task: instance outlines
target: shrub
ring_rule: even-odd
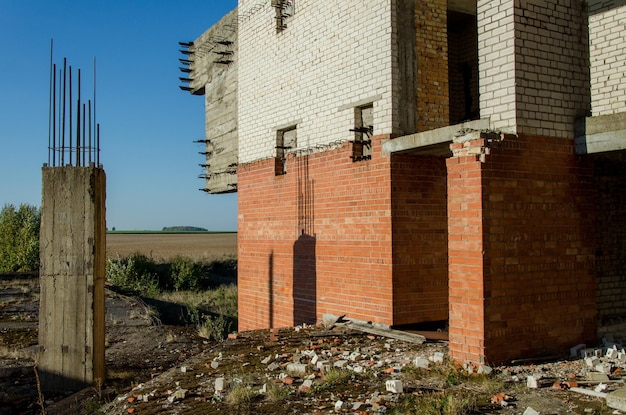
[[[129,257],[115,260],[107,259],[107,263],[106,278],[112,285],[131,292],[145,296],[154,296],[160,292],[158,271],[156,263],[142,254],[135,254]]]
[[[172,259],[169,272],[170,276],[169,280],[176,291],[183,290],[195,290],[201,288],[205,288],[206,285],[204,281],[207,279],[205,274],[203,265],[199,262],[195,262],[190,259],[179,256]]]
[[[38,271],[39,267],[39,246],[40,212],[37,207],[26,204],[21,204],[17,210],[14,206],[9,204],[4,206],[0,212],[0,272],[27,272]]]

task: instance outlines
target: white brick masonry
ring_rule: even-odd
[[[480,111],[481,118],[490,118],[493,127],[508,132],[516,133],[515,80],[514,16],[513,0],[478,0],[477,5],[479,72]]]
[[[587,115],[589,108],[589,82],[587,52],[587,21],[580,0],[561,0],[557,2],[547,2],[543,0],[518,0],[515,12],[516,48],[516,92],[518,133],[533,135],[568,138],[573,138],[575,119]]]
[[[580,0],[563,0],[557,3],[540,0],[478,0],[478,17],[479,60],[480,82],[480,118],[490,118],[492,126],[506,132],[557,137],[572,137],[576,118],[585,116],[589,108],[589,83],[587,55],[587,27]]]
[[[391,133],[397,122],[398,111],[393,109],[392,50],[392,3],[396,0],[295,0],[295,15],[286,20],[287,28],[277,34],[274,8],[269,0],[239,0],[239,83],[238,94],[239,148],[239,164],[276,155],[276,129],[297,124],[298,147],[302,148],[336,141],[353,139],[354,110],[349,104],[373,100],[375,134]]]
[[[622,2],[608,2],[604,1],[601,8],[590,7],[589,28],[591,87],[591,103],[593,116],[605,115],[626,112],[626,6],[617,6],[613,4]]]

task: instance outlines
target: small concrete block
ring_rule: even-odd
[[[279,369],[280,367],[276,362],[272,362],[267,368],[268,370],[273,371]]]
[[[334,362],[333,366],[338,368],[342,368],[346,366],[347,362],[347,360],[339,360],[335,362]]]
[[[263,384],[263,385],[259,390],[259,394],[266,394],[267,392],[267,384]]]
[[[621,363],[625,363],[626,361],[626,353],[625,353],[621,351],[617,353],[617,358]]]
[[[601,373],[589,372],[591,373],[588,373],[589,380],[596,382],[608,382],[609,378],[607,374]]]
[[[594,367],[602,362],[597,358],[595,357],[586,357],[585,360],[586,365],[591,368],[596,368]]]
[[[444,357],[444,353],[440,352],[435,352],[432,358],[432,360],[433,362],[438,363],[443,363]]]
[[[619,353],[616,348],[609,348],[608,350],[607,348],[606,357],[609,358],[617,358],[618,353]]]
[[[356,373],[364,373],[365,369],[361,366],[359,365],[355,365],[353,366],[352,367],[352,371],[354,371]]]
[[[603,350],[601,349],[594,349],[594,352],[595,356],[599,358],[603,356]]]
[[[583,344],[579,344],[570,348],[570,357],[577,357],[580,355],[581,351],[585,349],[587,345]]]
[[[595,357],[595,349],[593,348],[586,348],[582,350],[581,351],[581,358],[585,359],[591,357]]]
[[[219,392],[225,390],[226,385],[226,381],[225,378],[221,377],[215,379],[215,390]]]
[[[348,358],[352,361],[355,362],[361,360],[361,354],[357,352],[354,352],[350,354]]]
[[[606,398],[606,402],[609,407],[615,409],[626,412],[626,388],[621,388],[607,394]]]
[[[319,360],[319,356],[316,354],[314,355],[313,356],[311,360],[311,364],[315,366]]]
[[[429,367],[430,361],[427,359],[419,357],[418,357],[414,359],[414,364],[417,368],[421,368],[426,369]]]
[[[540,415],[540,413],[532,408],[531,407],[527,407],[525,411],[524,410],[523,415]]]
[[[526,384],[528,388],[532,388],[534,389],[539,387],[538,377],[533,375],[527,377],[527,381]]]
[[[340,400],[336,401],[336,402],[334,407],[335,411],[340,411],[345,408],[345,403],[342,401]]]
[[[181,370],[182,373],[186,373],[187,371],[187,367],[185,366],[181,366],[180,370]]]
[[[610,363],[608,363],[604,362],[606,363],[601,363],[596,365],[594,368],[597,371],[601,373],[608,374],[612,373],[611,372],[612,366]]]
[[[307,372],[306,371],[307,365],[299,363],[289,363],[286,368],[287,371],[293,373],[298,373],[302,374]]]
[[[490,366],[484,365],[480,365],[477,372],[479,374],[483,374],[487,375],[492,373],[493,371],[493,370]]]
[[[272,359],[271,356],[268,356],[262,360],[261,361],[262,364],[266,365],[270,363]]]
[[[214,360],[215,361],[212,361],[210,365],[212,369],[217,369],[219,366],[219,362]]]
[[[389,380],[385,382],[386,390],[387,391],[393,393],[403,393],[403,385],[401,380]]]

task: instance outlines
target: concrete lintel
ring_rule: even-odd
[[[469,121],[451,126],[444,127],[432,130],[391,139],[383,143],[383,154],[388,155],[392,153],[407,153],[419,155],[452,156],[449,146],[452,142],[457,140],[454,137],[463,136],[465,131],[480,131],[490,129],[489,119],[481,119],[479,120]]]
[[[600,116],[588,117],[580,121],[576,127],[576,136],[575,141],[576,153],[580,155],[617,151],[626,149],[626,113],[615,114]]]

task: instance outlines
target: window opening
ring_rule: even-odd
[[[277,32],[281,32],[283,30],[287,28],[286,21],[295,14],[295,0],[272,0],[272,7],[274,7],[276,12],[276,18],[275,16],[276,24],[276,28]]]
[[[282,175],[287,173],[286,164],[286,156],[289,150],[297,147],[297,132],[296,125],[285,129],[277,130],[276,147],[275,170],[275,175]]]
[[[372,159],[371,158],[371,136],[372,138],[374,128],[373,123],[373,104],[355,108],[355,127],[349,131],[354,132],[353,149],[351,158],[354,162]]]

